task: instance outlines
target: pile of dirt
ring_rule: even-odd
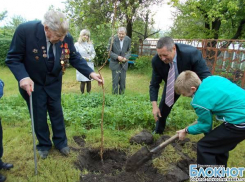
[[[195,161],[185,154],[181,152],[183,144],[190,141],[187,139],[184,141],[171,143],[177,153],[181,156],[181,160],[176,163],[171,164],[168,171],[164,174],[161,174],[153,165],[152,161],[155,158],[159,157],[163,151],[156,152],[152,157],[153,158],[143,165],[135,172],[125,172],[125,166],[128,158],[126,153],[123,151],[115,149],[111,150],[105,150],[103,156],[103,161],[101,160],[100,153],[100,149],[93,149],[85,148],[84,136],[77,136],[73,138],[77,144],[81,147],[78,159],[75,164],[81,171],[81,176],[80,181],[83,182],[178,182],[188,180],[189,176],[188,171],[189,164],[195,163]],[[152,144],[147,147],[154,148],[162,142],[169,138],[169,136],[163,136]],[[194,143],[193,150],[196,150]],[[143,140],[146,141],[145,134]]]

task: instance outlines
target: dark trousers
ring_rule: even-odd
[[[229,155],[228,156],[229,152],[230,151],[236,147],[236,145],[245,139],[245,128],[239,128],[234,126],[234,125],[228,123],[224,123],[217,127],[209,133],[204,136],[197,144],[197,164],[204,165],[222,165],[227,166],[227,163]]]
[[[163,93],[162,97],[159,107],[161,114],[162,117],[159,117],[159,118],[156,125],[155,132],[158,134],[162,134],[165,128],[166,124],[166,120],[174,104],[171,107],[168,107],[165,103],[165,94],[164,95]],[[180,96],[180,95],[175,94],[174,97],[174,103],[177,101]],[[165,92],[165,91],[164,89],[164,94]]]
[[[39,144],[37,145],[37,149],[40,150],[49,150],[52,146],[52,144],[50,138],[50,133],[47,121],[47,112],[48,112],[51,123],[52,130],[53,134],[52,140],[54,144],[57,149],[62,149],[62,148],[67,146],[67,139],[65,131],[64,119],[63,114],[61,103],[61,96],[60,96],[55,99],[52,98],[43,90],[36,91],[34,90],[32,98],[33,98],[33,108],[34,124],[34,128]],[[25,91],[22,91],[21,93],[23,97],[26,101],[28,105],[29,110],[30,108],[29,97]]]
[[[2,166],[2,162],[3,163],[1,159],[3,155],[3,133],[2,129],[1,118],[0,119],[0,166]]]
[[[83,95],[85,89],[85,85],[87,85],[87,93],[90,93],[91,89],[91,81],[87,81],[85,82],[81,81],[80,88],[80,89]]]

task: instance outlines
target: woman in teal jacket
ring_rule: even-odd
[[[197,123],[184,129],[177,131],[180,140],[183,140],[187,133],[196,135],[204,132],[205,136],[197,143],[197,164],[204,165],[222,165],[227,166],[228,157],[229,152],[236,147],[236,145],[245,139],[245,90],[225,78],[218,76],[210,76],[201,81],[195,72],[190,71],[184,71],[177,77],[175,84],[175,92],[184,96],[193,97],[191,104],[198,116]],[[223,121],[221,125],[212,130],[213,122],[212,118],[214,114],[218,120]]]

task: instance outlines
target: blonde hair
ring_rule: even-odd
[[[84,29],[80,31],[80,36],[79,34],[78,42],[81,43],[83,42],[82,37],[83,35],[87,35],[88,37],[88,38],[87,42],[90,43],[91,43],[90,38],[90,31],[86,29]]]
[[[175,92],[180,95],[181,93],[181,91],[190,92],[191,88],[191,87],[195,87],[198,88],[201,83],[201,81],[197,74],[195,72],[187,70],[188,71],[183,71],[177,78],[175,82],[174,89],[175,87]]]
[[[63,13],[58,11],[52,10],[50,10],[46,12],[43,19],[42,24],[47,26],[50,29],[54,31],[55,31],[58,36],[62,36],[66,35],[69,29],[69,21]]]

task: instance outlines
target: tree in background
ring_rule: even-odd
[[[0,21],[1,21],[5,18],[7,17],[7,11],[4,11],[0,13]]]
[[[148,11],[142,12],[141,17],[143,18],[139,18],[139,16],[134,22],[134,28],[133,33],[136,33],[138,35],[139,39],[145,40],[147,38],[159,33],[160,31],[160,29],[156,30],[155,31],[153,27],[154,21],[154,20],[152,17],[150,20],[150,14],[151,16],[150,10],[146,10]],[[136,25],[140,25],[141,27],[140,29],[136,27],[138,26]],[[140,32],[136,30],[145,30],[142,32]],[[154,14],[153,15],[154,17]]]
[[[71,33],[74,37],[78,37],[79,34],[81,30],[86,28],[90,30],[91,32],[91,39],[95,42],[93,43],[98,44],[101,42],[107,42],[109,37],[111,34],[110,25],[112,17],[113,9],[113,4],[111,1],[99,0],[87,0],[79,1],[71,0],[67,0],[65,3],[65,13],[70,17],[71,21],[70,31]]]
[[[127,1],[103,0],[86,0],[80,1],[72,0],[68,0],[64,3],[66,4],[65,13],[71,18],[70,31],[75,38],[78,37],[80,30],[86,28],[91,31],[91,37],[96,49],[98,46],[100,50],[95,51],[104,52],[106,49],[109,38],[112,34],[112,33],[116,34],[117,28],[120,26],[124,26],[127,30],[127,34],[132,40],[132,52],[137,53],[140,38],[142,41],[146,38],[159,32],[159,30],[153,30],[154,19],[149,17],[155,15],[150,12],[150,6],[156,4],[160,4],[164,2],[161,0],[131,0]],[[116,16],[116,23],[113,31],[111,25],[112,19],[114,16],[114,12],[115,2],[117,7]]]
[[[134,1],[136,0],[122,1],[117,1],[113,0],[109,1],[105,0],[82,0],[84,1],[66,0],[66,13],[72,18],[72,22],[77,26],[79,30],[72,30],[76,32],[84,28],[88,28],[96,35],[96,39],[100,41],[108,41],[109,37],[113,31],[116,33],[116,29],[111,31],[111,22],[113,15],[114,3],[117,2],[117,12],[116,16],[117,20],[116,28],[119,26],[125,26],[127,29],[127,35],[133,39],[133,31],[138,32],[143,32],[141,36],[142,39],[148,36],[154,32],[150,27],[154,23],[153,19],[149,19],[150,11],[150,6],[156,4],[160,4],[164,2],[161,0],[142,0]],[[137,30],[133,27],[135,22],[140,21],[145,24],[144,26],[140,26],[141,30]]]
[[[1,35],[1,37],[11,38],[12,37],[14,33],[16,28],[17,28],[19,24],[26,22],[26,18],[25,20],[22,16],[18,15],[16,15],[12,17],[10,21],[5,24],[8,24],[3,27],[0,27]],[[7,17],[7,13],[4,18]],[[1,13],[0,15],[1,17]]]
[[[165,1],[159,0],[139,0],[137,1],[133,0],[129,0],[127,1],[120,1],[121,3],[119,7],[121,14],[121,18],[125,20],[126,24],[127,31],[127,35],[132,38],[133,26],[134,23],[137,18],[142,18],[143,21],[145,21],[145,25],[144,30],[143,32],[147,32],[147,29],[150,28],[146,25],[154,23],[154,21],[149,21],[150,7],[153,5],[160,5]]]
[[[245,1],[243,0],[188,0],[184,2],[180,2],[179,0],[172,0],[173,6],[177,8],[178,10],[170,35],[175,38],[193,38],[216,39],[241,39],[245,37],[245,18],[244,14],[245,10]]]
[[[16,28],[22,23],[26,22],[26,19],[19,15],[14,15],[9,23],[9,27],[10,27],[15,31]]]

